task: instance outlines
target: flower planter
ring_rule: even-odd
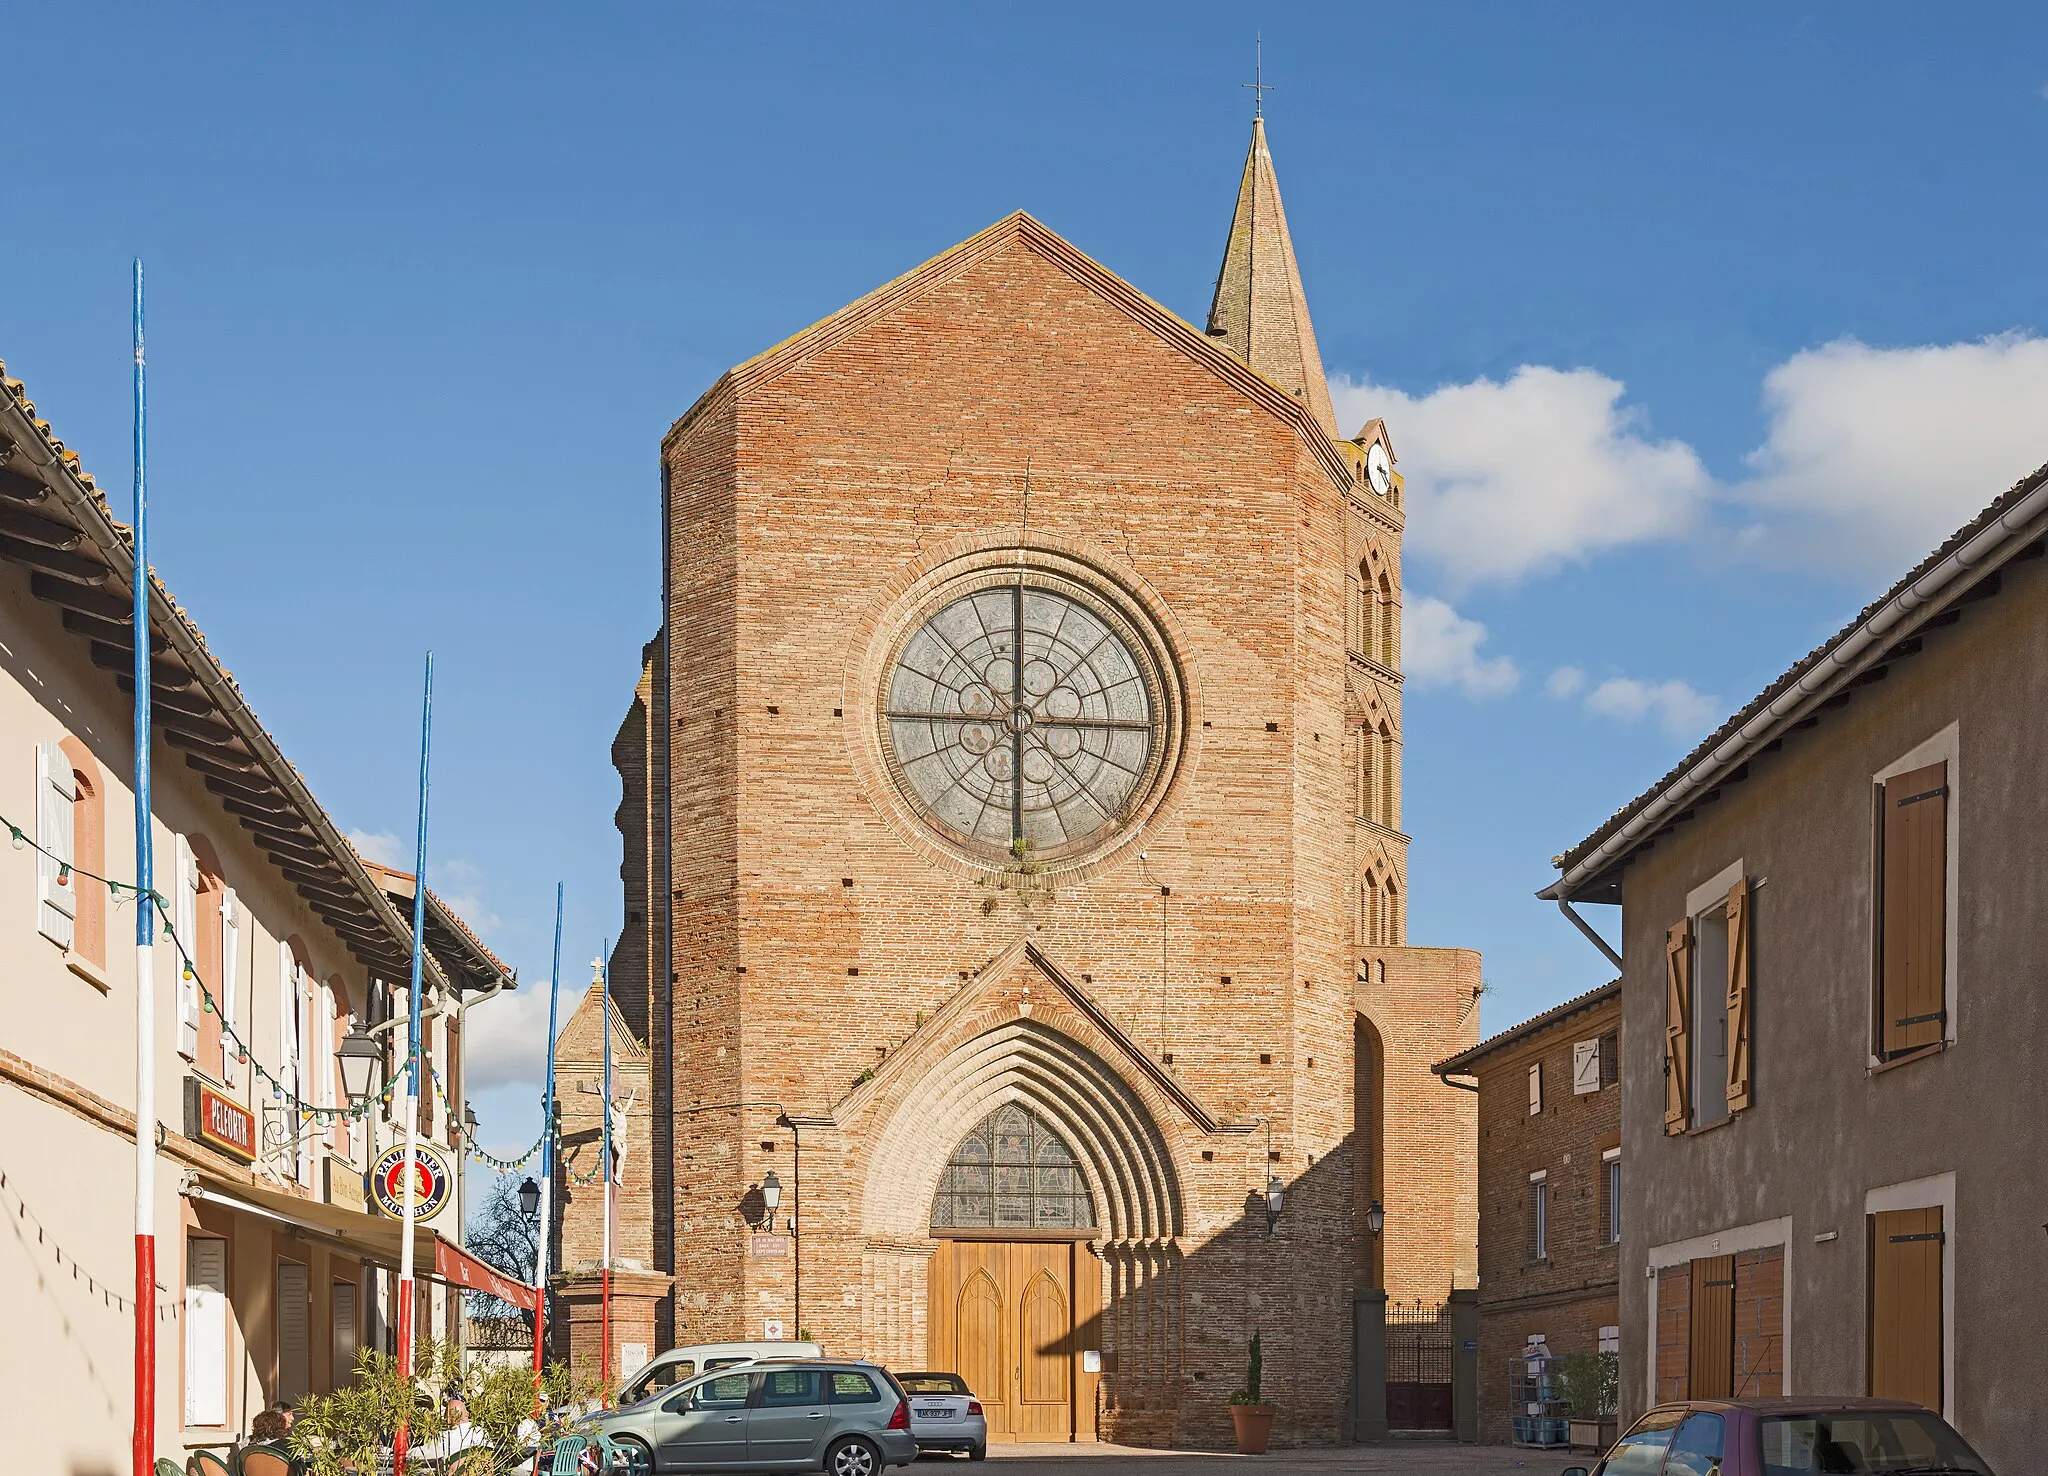
[[[1596,1419],[1572,1418],[1569,1422],[1567,1444],[1573,1448],[1585,1447],[1602,1453],[1615,1441],[1618,1431],[1617,1418],[1612,1416],[1604,1416]]]
[[[1272,1424],[1278,1407],[1267,1404],[1234,1404],[1230,1406],[1235,1428],[1237,1449],[1240,1454],[1255,1455],[1267,1453]]]

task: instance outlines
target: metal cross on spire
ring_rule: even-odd
[[[1255,91],[1255,120],[1262,118],[1263,91],[1275,90],[1275,85],[1262,83],[1262,34],[1255,34],[1255,82],[1250,84],[1239,84],[1243,87]]]

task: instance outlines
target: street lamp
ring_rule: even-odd
[[[533,1178],[529,1177],[523,1181],[517,1192],[521,1212],[528,1219],[537,1218],[541,1192]]]
[[[782,1196],[782,1185],[774,1171],[770,1170],[765,1176],[761,1186],[761,1192],[763,1203],[767,1211],[767,1229],[773,1232],[775,1212],[780,1204]]]
[[[465,1144],[472,1143],[478,1126],[478,1119],[471,1104],[465,1101],[463,1113],[463,1140]]]
[[[1276,1174],[1269,1177],[1265,1190],[1267,1237],[1271,1238],[1275,1224],[1283,1209],[1285,1190],[1281,1179]]]
[[[1381,1236],[1385,1222],[1385,1210],[1376,1198],[1370,1204],[1366,1212],[1366,1222],[1369,1232],[1375,1237]]]
[[[345,1093],[351,1104],[359,1104],[371,1097],[383,1055],[382,1042],[358,1025],[349,1031],[338,1046],[337,1055]]]

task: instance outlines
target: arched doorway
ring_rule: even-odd
[[[1065,1136],[1039,1113],[1011,1100],[993,1110],[959,1141],[941,1174],[932,1205],[930,1232],[939,1243],[931,1264],[928,1307],[930,1355],[934,1365],[960,1374],[982,1402],[993,1440],[1069,1440],[1075,1437],[1080,1364],[1077,1330],[1099,1317],[1101,1265],[1086,1243],[1095,1237],[1096,1214],[1086,1175]]]

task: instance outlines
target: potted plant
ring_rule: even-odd
[[[1566,1355],[1559,1360],[1556,1379],[1559,1396],[1568,1407],[1568,1445],[1605,1451],[1617,1436],[1618,1356],[1612,1353],[1590,1354],[1580,1352]]]
[[[1238,1452],[1249,1456],[1267,1453],[1276,1406],[1261,1402],[1262,1363],[1260,1334],[1254,1333],[1250,1341],[1247,1384],[1229,1396]]]

